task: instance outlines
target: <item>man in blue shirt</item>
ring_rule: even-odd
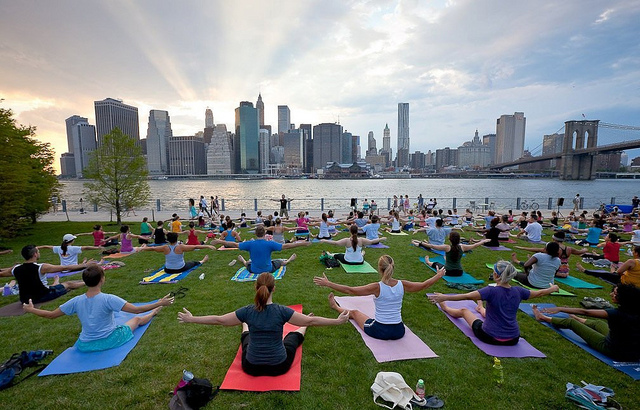
[[[271,260],[271,253],[300,246],[308,246],[311,242],[303,241],[282,244],[272,241],[268,241],[264,239],[265,231],[264,226],[256,226],[256,239],[239,243],[220,240],[213,241],[216,244],[222,244],[226,247],[234,247],[244,251],[248,251],[250,258],[247,262],[242,255],[238,255],[238,260],[243,263],[248,270],[252,273],[273,272],[292,261],[298,256],[294,253],[287,259],[281,259]],[[233,260],[229,266],[233,265],[237,261]]]

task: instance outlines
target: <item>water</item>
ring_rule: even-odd
[[[279,198],[283,194],[292,199],[291,208],[297,210],[311,210],[329,209],[346,210],[349,205],[349,198],[358,197],[360,205],[364,198],[375,200],[380,210],[387,209],[388,197],[409,195],[411,202],[420,194],[426,199],[437,198],[438,208],[451,208],[455,197],[457,208],[466,208],[472,200],[478,205],[493,202],[496,209],[516,209],[516,198],[538,202],[541,209],[549,209],[549,197],[552,201],[552,209],[556,209],[556,198],[565,197],[565,204],[561,209],[572,209],[572,198],[578,193],[584,198],[584,209],[595,209],[602,203],[610,203],[613,196],[618,204],[630,204],[633,195],[640,195],[640,182],[632,180],[563,181],[556,179],[370,179],[355,180],[293,179],[270,179],[263,180],[149,180],[152,202],[147,206],[156,208],[156,199],[160,199],[162,210],[188,209],[188,198],[198,199],[203,194],[209,203],[209,197],[213,195],[225,200],[225,208],[235,210],[245,210],[252,216],[257,203],[257,209],[277,210],[280,204],[270,200]],[[62,181],[63,188],[61,198],[67,201],[70,210],[80,209],[80,197],[86,197],[82,181]],[[84,206],[88,211],[93,207],[85,201]]]

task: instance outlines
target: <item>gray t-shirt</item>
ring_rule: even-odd
[[[555,273],[559,269],[561,262],[558,257],[553,257],[545,253],[537,253],[533,256],[538,260],[533,266],[528,276],[529,283],[536,288],[548,288],[550,283],[554,282]]]
[[[249,328],[250,342],[247,348],[246,358],[251,364],[258,365],[276,365],[285,361],[287,356],[283,343],[283,326],[292,317],[294,310],[288,307],[276,304],[268,304],[263,311],[257,311],[254,305],[248,305],[235,311],[236,317],[242,322],[247,323]]]

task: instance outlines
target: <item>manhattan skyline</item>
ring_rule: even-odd
[[[13,109],[19,123],[37,126],[37,138],[52,144],[57,156],[66,151],[65,119],[76,114],[96,125],[92,103],[112,96],[138,108],[144,137],[149,110],[168,110],[175,135],[189,135],[203,129],[205,107],[210,107],[216,122],[233,129],[234,111],[240,101],[255,101],[260,92],[265,103],[265,123],[277,129],[277,106],[288,105],[292,124],[340,123],[347,132],[364,137],[372,130],[377,140],[388,122],[391,131],[392,150],[396,153],[397,104],[404,101],[411,105],[411,152],[441,149],[443,139],[453,148],[470,139],[475,128],[482,134],[495,133],[495,120],[505,113],[525,112],[527,117],[525,148],[538,147],[544,134],[554,133],[566,120],[586,118],[627,125],[640,125],[640,27],[640,1],[573,1],[563,2],[381,1],[256,3],[251,1],[227,2],[74,2],[0,1],[0,89],[1,107]]]

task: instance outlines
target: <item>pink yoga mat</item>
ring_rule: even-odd
[[[488,344],[481,341],[474,335],[472,329],[463,318],[454,318],[447,314],[445,315],[453,322],[476,346],[486,354],[492,356],[514,358],[531,357],[544,358],[547,356],[535,348],[527,342],[524,338],[520,338],[518,344],[511,346],[501,346]],[[446,301],[447,306],[454,308],[466,308],[473,312],[479,319],[482,319],[481,315],[475,311],[476,301],[465,300],[463,301]]]
[[[240,347],[230,367],[225,376],[220,388],[224,390],[234,390],[264,392],[269,391],[300,391],[301,381],[301,364],[302,346],[299,346],[296,352],[295,358],[288,372],[280,376],[253,376],[249,375],[242,370],[241,362],[242,351]],[[297,327],[288,323],[284,325],[283,336],[297,329]],[[289,307],[302,314],[302,305],[293,305]]]
[[[376,360],[381,363],[390,361],[429,358],[433,358],[438,357],[426,344],[405,325],[405,333],[404,337],[398,340],[383,340],[375,339],[365,334],[363,330],[351,319],[351,322],[361,335],[366,345],[372,352]],[[375,311],[373,295],[367,296],[357,296],[353,297],[339,296],[334,298],[343,308],[351,310],[356,309],[370,317],[374,317]]]

